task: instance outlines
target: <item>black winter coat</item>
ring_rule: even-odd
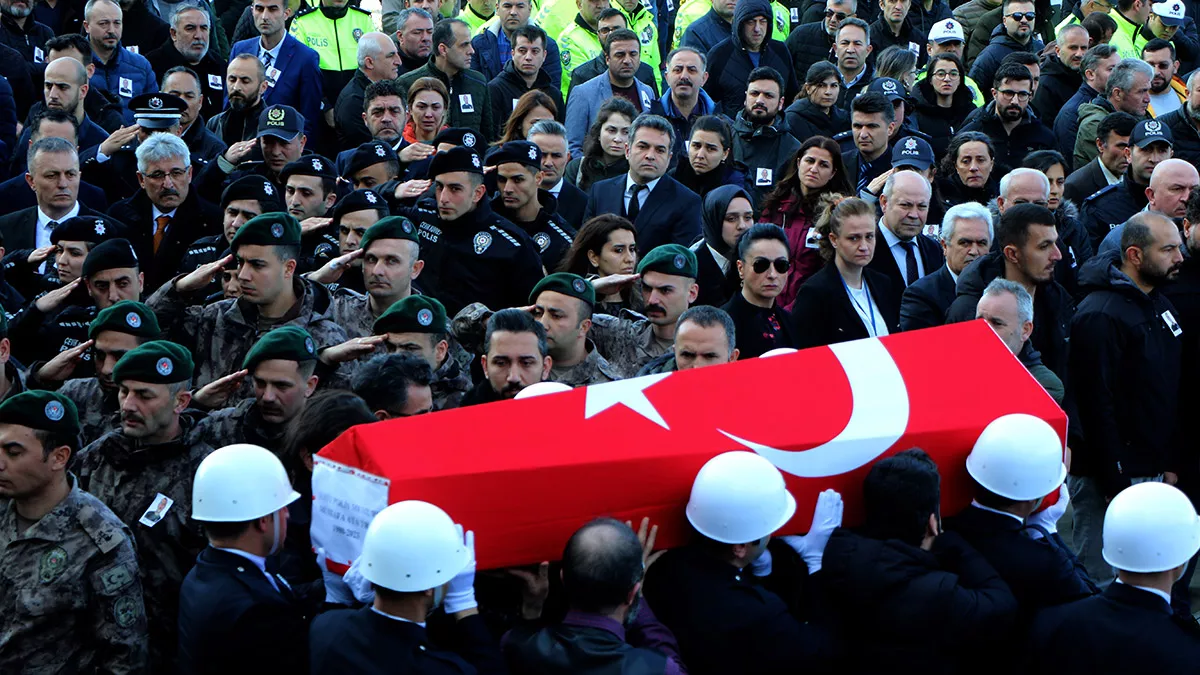
[[[382,616],[368,606],[355,610],[339,610],[322,614],[314,620],[308,638],[311,651],[311,675],[338,675],[351,672],[366,675],[381,675],[385,673],[420,673],[432,675],[469,675],[505,672],[497,645],[490,635],[482,616],[474,615],[454,622],[452,640],[457,648],[453,652],[442,649],[431,643],[423,626]]]
[[[822,61],[830,61],[833,51],[833,37],[828,34],[823,20],[815,23],[806,23],[796,27],[786,38],[785,45],[792,58],[793,71],[798,82],[802,84],[806,78],[808,70],[812,65]]]
[[[1002,21],[991,33],[989,43],[978,56],[970,67],[968,76],[979,85],[986,100],[991,100],[991,89],[995,74],[1004,58],[1013,52],[1022,51],[1036,54],[1040,53],[1044,45],[1041,41],[1032,37],[1028,43],[1023,45],[1009,36]]]
[[[1039,150],[1053,149],[1058,145],[1053,131],[1042,123],[1039,119],[1026,110],[1022,119],[1011,133],[1006,132],[1002,122],[995,110],[994,100],[975,120],[963,126],[959,131],[979,131],[988,136],[992,143],[996,153],[993,175],[1001,175],[1021,166],[1029,153]]]
[[[1100,244],[1110,231],[1147,206],[1148,198],[1145,193],[1146,185],[1138,184],[1131,180],[1131,175],[1128,170],[1119,182],[1104,188],[1085,199],[1080,210],[1080,222],[1090,238],[1094,249],[1099,250]]]
[[[1055,54],[1050,54],[1042,60],[1040,78],[1037,92],[1032,101],[1032,105],[1045,125],[1053,129],[1057,115],[1082,84],[1082,75],[1077,71],[1070,70]]]
[[[1071,324],[1071,347],[1068,384],[1076,401],[1083,440],[1083,447],[1073,447],[1071,473],[1096,478],[1109,498],[1130,485],[1131,478],[1153,476],[1176,469],[1178,447],[1176,432],[1183,338],[1172,331],[1178,327],[1173,304],[1160,292],[1143,293],[1119,268],[1119,252],[1095,255],[1083,268],[1079,281],[1086,296],[1080,303]]]
[[[828,114],[805,97],[796,101],[785,110],[785,120],[789,131],[796,139],[802,143],[815,136],[824,136],[832,138],[837,134],[851,129],[848,114],[834,106]]]
[[[919,118],[920,130],[930,137],[930,144],[936,158],[940,159],[945,155],[952,137],[964,126],[967,116],[976,109],[970,89],[964,85],[960,85],[952,97],[950,108],[939,107],[937,95],[930,79],[926,78],[917,83],[913,93]]]
[[[1197,130],[1197,123],[1189,117],[1186,105],[1159,118],[1159,120],[1169,128],[1173,137],[1173,157],[1183,159],[1194,166],[1200,166],[1200,134]]]
[[[792,58],[782,41],[773,36],[774,21],[771,7],[767,0],[740,0],[735,10],[732,36],[712,47],[707,56],[709,77],[703,88],[723,111],[743,110],[749,75],[756,68],[742,43],[740,28],[745,21],[761,16],[768,18],[768,26],[765,40],[760,50],[758,67],[769,66],[778,71],[783,78],[785,100],[792,100],[799,91],[799,85],[792,66]]]

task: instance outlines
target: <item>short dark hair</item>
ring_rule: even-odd
[[[45,48],[47,54],[53,51],[65,51],[74,50],[79,52],[83,58],[85,66],[92,62],[93,54],[88,38],[78,33],[69,33],[54,37],[47,41]]]
[[[1000,219],[999,225],[996,229],[996,237],[995,250],[1002,250],[1007,246],[1011,245],[1021,248],[1029,241],[1029,228],[1034,225],[1043,225],[1057,227],[1055,216],[1047,207],[1032,203],[1016,204],[1007,209]]]
[[[642,579],[644,572],[641,543],[631,528],[613,518],[598,518],[583,526],[572,535],[564,549],[562,559],[562,581],[570,608],[580,611],[599,614],[609,614],[626,602],[635,586]]]
[[[895,121],[895,108],[889,100],[884,94],[876,92],[869,92],[858,95],[854,98],[851,104],[851,109],[852,113],[857,112],[865,114],[882,114],[887,122],[891,123]]]
[[[70,124],[73,128],[77,139],[80,125],[78,120],[75,116],[60,109],[46,108],[42,108],[39,112],[35,114],[30,124],[31,133],[31,137],[37,133],[43,120],[58,123]]]
[[[1110,134],[1115,133],[1119,136],[1130,137],[1138,121],[1133,115],[1122,111],[1118,111],[1106,115],[1100,122],[1097,128],[1097,134],[1096,138],[1102,142],[1107,143]]]
[[[308,495],[307,485],[312,477],[304,462],[304,455],[314,455],[352,426],[377,422],[373,413],[358,395],[341,389],[330,389],[316,392],[305,404],[304,414],[296,416],[288,425],[281,446],[281,460],[293,478],[294,487],[298,491]]]
[[[725,331],[728,342],[728,349],[731,355],[736,346],[736,330],[734,322],[727,312],[722,309],[707,305],[698,305],[689,308],[682,313],[676,322],[676,331],[686,323],[693,323],[703,328],[720,325]]]
[[[870,27],[868,23],[857,17],[849,17],[841,22],[838,29],[837,34],[847,27],[856,27],[863,31],[869,43],[870,39]]]
[[[1034,0],[1003,0],[1002,5],[1002,12],[1007,14],[1010,4],[1019,2],[1023,3],[1032,4],[1036,4]]]
[[[1027,67],[1021,64],[1015,63],[1009,63],[1007,64],[1002,64],[997,70],[993,79],[993,87],[998,88],[1001,86],[1003,81],[1008,80],[1015,82],[1019,82],[1023,81],[1032,83],[1032,76]]]
[[[1144,57],[1147,52],[1154,52],[1166,49],[1170,50],[1170,58],[1173,62],[1176,58],[1176,48],[1170,41],[1160,38],[1154,38],[1146,43],[1141,50],[1141,56]]]
[[[1185,217],[1193,227],[1200,225],[1200,190],[1193,189],[1186,205],[1186,212]]]
[[[80,438],[78,434],[71,434],[60,432],[55,432],[38,429],[32,429],[33,436],[42,444],[43,456],[43,460],[48,459],[50,452],[56,448],[66,446],[70,452],[70,457],[68,463],[68,467],[80,448]],[[3,337],[7,337],[7,333]]]
[[[610,7],[603,10],[596,16],[597,24],[602,20],[606,20],[615,16],[618,16],[622,18],[628,28],[628,19],[622,11],[617,9],[614,7]]]
[[[863,482],[863,499],[865,514],[864,531],[870,536],[880,539],[896,539],[915,546],[920,544],[925,535],[930,514],[940,517],[940,478],[936,465],[924,451],[914,448],[882,460],[872,466]]]
[[[201,522],[201,525],[206,535],[211,539],[226,540],[235,539],[244,533],[251,525],[255,521],[241,521],[237,522]]]
[[[764,80],[770,80],[776,83],[779,89],[781,98],[785,93],[784,77],[775,69],[769,66],[760,66],[751,71],[747,80],[747,84]]]
[[[531,43],[540,40],[544,49],[548,43],[548,37],[545,31],[536,25],[530,24],[526,24],[514,30],[511,37],[511,44],[515,47],[517,37],[522,37]]]
[[[606,57],[610,55],[612,45],[616,42],[621,41],[633,41],[641,44],[637,34],[627,28],[614,30],[610,33],[604,41],[603,52]]]
[[[160,89],[165,90],[165,84],[168,78],[173,74],[184,73],[192,77],[196,82],[198,90],[203,94],[202,88],[203,84],[199,75],[193,70],[187,66],[180,65],[171,68],[164,72],[160,84]],[[197,10],[204,11],[202,8],[196,7]]]
[[[284,244],[271,247],[281,261],[294,260],[299,261],[301,251],[299,244]]]
[[[391,354],[380,354],[373,357],[358,368],[351,381],[351,387],[354,393],[361,397],[371,410],[398,411],[406,405],[409,386],[430,386],[433,381],[432,369],[426,360],[412,353],[403,352]]]
[[[406,91],[397,84],[397,80],[389,79],[385,79],[369,84],[364,91],[363,106],[364,113],[368,110],[372,102],[379,97],[388,96],[394,96],[400,99],[402,107],[407,107],[406,96]]]
[[[438,55],[438,47],[445,44],[448,48],[453,46],[454,42],[454,37],[453,28],[455,24],[461,25],[467,29],[470,34],[470,26],[463,20],[456,18],[444,18],[437,22],[432,33],[433,53]]]
[[[737,254],[739,259],[744,260],[749,248],[755,241],[766,240],[775,240],[781,242],[788,251],[788,256],[790,260],[790,247],[784,230],[777,224],[762,222],[753,225],[739,236],[737,240]]]
[[[724,150],[732,150],[733,144],[732,129],[728,122],[720,115],[705,115],[696,119],[691,128],[688,139],[697,131],[704,131],[716,134],[720,137]]]
[[[1096,49],[1100,47],[1107,47],[1113,50],[1104,54],[1099,58],[1106,58],[1117,51],[1112,45],[1102,42],[1106,34],[1116,33],[1117,27],[1115,20],[1103,12],[1094,12],[1083,18],[1080,25],[1088,32],[1091,44],[1096,45],[1090,49]]]
[[[1069,173],[1069,168],[1062,154],[1055,150],[1039,150],[1028,154],[1022,163],[1022,167],[1035,169],[1044,173],[1054,166],[1059,165],[1063,167],[1064,171]]]
[[[1014,51],[1005,56],[1001,62],[1001,66],[1011,63],[1025,66],[1040,65],[1040,61],[1037,55],[1031,52],[1019,51]]]
[[[1168,217],[1160,213],[1143,211],[1130,217],[1123,225],[1120,241],[1121,258],[1124,258],[1124,253],[1130,246],[1144,249],[1154,244],[1154,237],[1150,224],[1150,220],[1155,218],[1170,221]]]
[[[547,339],[545,328],[527,312],[513,307],[495,312],[487,321],[485,338],[483,348],[485,353],[489,353],[492,336],[496,332],[533,333],[537,339],[539,354],[543,358],[548,355]]]

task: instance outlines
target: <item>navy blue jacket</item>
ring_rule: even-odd
[[[1059,111],[1054,119],[1053,131],[1057,141],[1056,148],[1065,158],[1069,168],[1073,161],[1074,149],[1078,133],[1078,109],[1080,105],[1092,101],[1099,93],[1084,81],[1075,93],[1067,101]],[[1076,170],[1082,167],[1072,167]]]
[[[429,639],[423,626],[382,616],[369,607],[354,610],[338,610],[321,614],[313,621],[309,635],[311,674],[318,675],[409,673],[461,675],[505,672],[498,646],[489,633],[482,616],[474,615],[455,622],[456,648],[454,652],[438,649]]]
[[[472,39],[472,44],[474,51],[471,61],[470,68],[479,72],[484,76],[485,81],[489,82],[502,72],[505,65],[501,60],[499,40],[497,31],[501,30],[498,22]],[[556,83],[561,82],[562,69],[557,42],[552,36],[547,36],[548,43],[545,47],[546,57],[541,70],[547,74],[551,82]]]
[[[756,67],[769,66],[779,72],[784,82],[784,98],[792,101],[799,89],[792,65],[792,58],[783,42],[773,37],[774,24],[773,11],[767,0],[740,0],[734,13],[734,25],[729,36],[709,51],[707,57],[709,76],[704,88],[713,100],[724,112],[743,109],[750,74]],[[757,17],[766,17],[768,26],[765,40],[759,53],[758,66],[753,63],[748,51],[743,47],[739,28],[744,22]]]
[[[946,265],[942,265],[937,271],[926,275],[904,290],[901,298],[899,326],[901,331],[907,331],[944,325],[947,311],[956,297],[955,281]]]
[[[680,40],[680,45],[693,47],[706,54],[719,43],[729,38],[733,27],[714,11],[710,9],[707,13],[689,25]]]
[[[1036,55],[1040,53],[1044,45],[1040,40],[1032,37],[1027,44],[1022,45],[1008,35],[1003,22],[992,31],[989,43],[975,60],[969,71],[969,77],[979,85],[985,98],[990,101],[994,76],[1004,58],[1013,52],[1022,51],[1028,52]]]
[[[85,115],[83,122],[79,127],[77,148],[79,153],[97,147],[107,139],[109,133]],[[27,161],[27,155],[32,127],[26,127],[16,144],[12,158],[12,175],[18,175],[25,172]]]
[[[128,125],[134,122],[133,111],[128,108],[128,104],[132,98],[147,93],[157,92],[159,88],[154,72],[146,58],[131,51],[119,44],[108,64],[103,63],[93,54],[94,73],[88,81],[91,87],[111,94],[119,98],[122,105],[124,124]],[[124,88],[121,80],[126,80]]]
[[[702,208],[700,197],[683,186],[670,176],[664,175],[647,197],[634,222],[638,250],[647,252],[661,245],[672,243],[688,246],[702,236],[700,215]],[[587,209],[583,219],[585,223],[596,215],[604,213],[625,215],[624,196],[627,177],[623,175],[600,181],[592,185],[589,192]]]
[[[6,78],[0,77],[0,167],[6,166],[10,162],[17,142],[16,133],[17,121],[16,106],[13,94],[13,89]]]
[[[267,89],[262,98],[266,106],[281,104],[291,106],[303,115],[305,122],[305,133],[311,143],[316,138],[321,114],[322,82],[318,53],[287,33],[279,50],[279,56],[272,66],[280,71],[278,81]],[[259,37],[238,41],[231,47],[230,60],[241,54],[249,54],[257,57],[260,41]]]
[[[664,117],[674,128],[675,136],[672,150],[673,154],[672,165],[681,161],[686,161],[687,153],[687,143],[690,137],[690,129],[695,120],[700,116],[716,114],[719,112],[714,102],[703,89],[700,90],[697,104],[690,117],[685,118],[671,100],[671,92],[668,87],[664,94],[652,102],[649,113]]]

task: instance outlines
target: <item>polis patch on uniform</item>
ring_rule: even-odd
[[[355,28],[352,32],[353,39],[357,42],[362,38],[363,32],[361,28]]]
[[[545,252],[548,248],[551,242],[549,236],[544,233],[540,232],[533,236],[533,239],[539,248],[539,252]]]
[[[65,571],[67,565],[68,557],[67,552],[62,548],[56,546],[47,551],[42,557],[39,564],[39,579],[41,583],[46,584],[50,583]]]
[[[473,246],[476,254],[482,254],[489,248],[493,240],[489,232],[480,232],[473,238]]]

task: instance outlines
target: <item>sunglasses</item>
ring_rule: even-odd
[[[826,19],[831,18],[836,18],[838,22],[845,20],[849,16],[845,13],[837,12],[830,10],[824,10],[824,16]]]
[[[1028,12],[1022,13],[1018,12],[1012,14],[1006,15],[1015,21],[1019,22],[1023,20],[1030,22],[1033,22],[1036,18],[1036,12]]]
[[[790,268],[790,261],[785,258],[779,258],[772,260],[760,257],[754,260],[752,264],[753,271],[758,274],[763,274],[773,265],[777,273],[782,274],[787,273]]]

